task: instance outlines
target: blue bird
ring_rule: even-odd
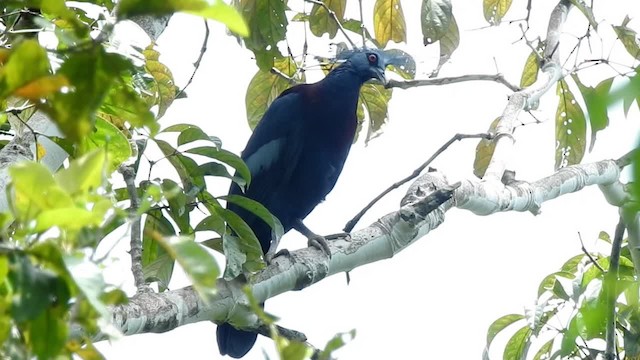
[[[313,84],[300,84],[287,89],[272,103],[255,129],[241,155],[251,172],[252,180],[243,195],[264,205],[282,224],[285,232],[294,229],[306,236],[309,245],[320,249],[330,257],[331,253],[325,238],[314,233],[303,224],[303,220],[325,197],[333,188],[341,172],[354,138],[357,124],[356,112],[360,88],[367,81],[374,78],[386,84],[385,69],[389,63],[382,50],[368,49],[356,49],[348,52],[343,63],[330,72],[323,80]],[[217,338],[220,354],[240,359],[251,349],[257,338],[257,333],[237,329],[225,322],[217,327]],[[236,205],[228,203],[228,208],[238,213],[252,229],[259,240],[267,262],[273,257],[278,243],[272,239],[271,227],[262,220]],[[230,189],[229,194],[242,194],[240,187],[234,183]]]

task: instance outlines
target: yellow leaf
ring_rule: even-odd
[[[14,91],[14,95],[31,100],[37,100],[51,95],[64,87],[69,86],[69,82],[65,76],[59,75],[52,75],[50,76],[45,76],[32,81]]]

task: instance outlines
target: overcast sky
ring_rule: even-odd
[[[288,292],[268,301],[265,310],[281,318],[280,325],[304,332],[312,344],[321,348],[335,333],[357,329],[356,339],[336,354],[342,359],[375,359],[480,358],[489,324],[500,316],[534,306],[538,285],[544,276],[557,270],[567,258],[580,253],[579,231],[588,249],[594,249],[599,231],[605,230],[612,234],[618,218],[617,209],[607,204],[597,188],[589,188],[542,205],[542,214],[509,213],[480,217],[463,210],[452,209],[441,226],[392,259],[353,270],[349,286],[342,275],[334,276],[299,292]],[[365,146],[362,140],[355,144],[339,181],[332,193],[305,221],[317,234],[335,233],[374,196],[394,182],[409,174],[455,133],[483,133],[503,110],[510,90],[496,83],[477,82],[406,90],[395,89],[390,106],[390,120],[383,135]],[[226,35],[223,26],[213,25],[207,52],[186,99],[175,102],[162,120],[163,126],[187,121],[222,139],[224,147],[239,154],[250,135],[244,108],[245,90],[256,69],[250,52],[240,47],[234,39]],[[511,83],[519,84],[521,69],[530,50],[521,42],[512,44],[522,36],[516,24],[486,29],[479,0],[464,8],[461,1],[454,1],[454,11],[461,33],[461,46],[439,76],[455,76],[474,73],[494,74],[497,68]],[[218,359],[214,324],[203,322],[165,333],[130,336],[110,345],[104,342],[98,347],[108,359],[146,358],[161,359]],[[554,172],[554,119],[557,100],[554,90],[545,95],[535,115],[542,123],[523,113],[520,119],[526,126],[518,128],[510,169],[516,170],[518,179],[533,181]],[[189,77],[201,45],[203,29],[199,19],[187,16],[175,16],[160,41],[161,60],[171,68],[180,87]],[[635,105],[625,120],[619,104],[610,109],[611,127],[599,133],[595,149],[584,158],[584,163],[621,156],[636,145],[640,115]],[[400,46],[414,56],[418,65],[418,78],[426,78],[438,61],[437,45],[423,48],[419,26],[420,1],[403,2],[411,46]],[[473,177],[472,170],[476,141],[453,144],[432,166],[445,173],[451,182]],[[604,21],[599,29],[606,45],[615,37],[610,26],[620,24],[625,14],[640,15],[638,1],[618,1],[596,2],[596,19]],[[356,228],[363,228],[382,216],[397,209],[406,187],[394,192],[369,211]],[[543,36],[553,1],[533,3],[530,38]],[[108,278],[132,290],[127,254],[107,272]],[[586,23],[575,8],[570,14],[563,40],[572,41],[586,31]],[[275,358],[272,340],[261,337],[245,359],[264,359],[263,351]],[[580,73],[590,86],[611,75],[604,66]],[[310,41],[309,52],[313,55],[330,55],[328,39]],[[291,249],[307,246],[304,238],[293,231],[279,245]],[[514,1],[508,19],[524,18],[526,0]],[[591,41],[598,58],[612,51],[609,44],[602,50],[597,36]],[[225,194],[229,184],[222,182],[209,185],[215,195]],[[189,284],[184,276],[177,274],[170,285],[173,290]],[[622,54],[621,62],[633,64],[619,44],[612,54]],[[321,78],[319,69],[306,72],[310,83]],[[301,0],[289,1],[292,9],[301,9]],[[347,17],[357,17],[357,8],[348,8]],[[302,42],[293,40],[289,42],[296,53]],[[565,59],[569,49],[562,44],[561,58]]]

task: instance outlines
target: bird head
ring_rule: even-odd
[[[387,65],[389,64],[386,54],[383,50],[364,48],[361,49],[345,50],[338,55],[338,60],[343,60],[346,62],[343,66],[347,64],[360,75],[363,82],[373,79],[379,80],[382,84],[386,84],[385,70]]]

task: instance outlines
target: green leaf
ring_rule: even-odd
[[[392,95],[392,89],[386,89],[382,85],[367,83],[362,86],[360,92],[359,104],[358,109],[360,110],[364,106],[369,116],[369,125],[365,143],[367,143],[382,133],[382,128],[388,119],[388,103]],[[359,119],[363,119],[363,113],[359,114]]]
[[[186,129],[179,134],[177,142],[178,146],[181,146],[185,144],[199,140],[210,141],[210,139],[208,135],[198,127],[193,126]]]
[[[106,287],[102,269],[95,263],[81,253],[68,255],[63,257],[64,262],[71,276],[80,290],[92,306],[102,318],[106,320],[112,318],[106,304],[101,299]]]
[[[175,236],[173,237],[157,237],[156,239],[163,247],[168,254],[179,263],[187,275],[192,281],[194,287],[204,301],[210,301],[216,290],[216,282],[219,272],[218,266],[213,256],[201,245],[186,237]]]
[[[42,211],[35,219],[35,224],[33,231],[37,233],[43,232],[53,227],[58,227],[64,230],[79,230],[85,227],[99,227],[104,219],[105,211],[88,210],[80,207],[71,207],[67,208],[59,208]]]
[[[267,72],[274,64],[274,59],[281,59],[282,55],[278,48],[278,43],[285,39],[286,31],[288,23],[285,11],[286,9],[286,2],[281,0],[236,0],[236,6],[244,18],[248,21],[250,36],[244,39],[246,47],[254,52],[257,64],[260,69]]]
[[[450,0],[423,0],[421,11],[421,23],[423,38],[423,42],[425,46],[440,40],[449,30],[450,23],[453,16],[452,11],[452,6]]]
[[[213,147],[197,147],[185,151],[188,153],[204,156],[217,160],[234,168],[244,181],[248,185],[251,179],[250,171],[242,159],[238,156],[226,150],[220,149]],[[233,180],[237,182],[238,178],[234,176]],[[242,186],[246,184],[238,183]]]
[[[384,48],[390,40],[397,43],[406,42],[406,27],[405,20],[400,0],[376,0],[374,7],[374,31],[376,39]]]
[[[66,289],[65,284],[51,272],[47,270],[37,268],[31,263],[27,257],[21,256],[10,256],[9,280],[13,291],[12,305],[10,309],[12,318],[17,322],[23,322],[35,319],[43,313],[51,304],[51,299],[55,297],[56,293]],[[61,300],[66,301],[63,297]]]
[[[540,297],[545,291],[549,291],[553,292],[556,285],[557,279],[559,277],[570,279],[574,279],[577,277],[573,273],[564,271],[559,271],[548,275],[543,279],[538,288],[538,297]]]
[[[72,195],[77,194],[83,194],[96,189],[102,186],[105,180],[105,168],[107,155],[103,149],[97,149],[71,161],[69,167],[58,171],[54,176],[57,183],[67,192]]]
[[[216,0],[213,4],[209,5],[203,9],[195,11],[185,11],[189,13],[220,22],[226,26],[231,31],[242,37],[245,37],[249,35],[249,29],[247,23],[236,9],[220,0]]]
[[[264,114],[271,103],[285,90],[293,85],[293,84],[280,76],[272,73],[271,71],[261,69],[254,76],[248,85],[245,99],[247,118],[250,128],[254,129]],[[276,69],[288,76],[293,76],[297,71],[297,66],[292,60],[288,58],[276,60],[273,65]]]
[[[324,7],[317,4],[314,4],[310,13],[309,20],[309,26],[311,31],[315,36],[320,37],[325,33],[329,34],[329,38],[333,39],[337,33],[338,29],[338,25],[333,17],[327,11]],[[344,20],[344,16],[346,5],[346,0],[324,0],[323,3],[334,13],[336,18],[341,22]]]
[[[29,338],[33,352],[37,355],[38,359],[51,359],[56,358],[59,353],[65,345],[69,328],[66,321],[66,314],[63,308],[57,307],[52,307],[43,312],[29,324]]]
[[[501,317],[493,322],[489,327],[487,334],[487,339],[486,348],[488,349],[496,335],[512,324],[518,321],[525,319],[525,316],[520,314],[509,314]]]
[[[220,235],[224,234],[225,227],[224,220],[218,216],[214,215],[210,215],[205,218],[199,222],[194,231],[213,231]]]
[[[273,215],[269,211],[266,207],[260,203],[244,196],[231,194],[220,198],[239,206],[247,210],[251,213],[255,215],[269,225],[273,232],[273,237],[276,242],[284,235],[284,230],[282,225],[279,220]]]
[[[613,26],[613,28],[623,45],[629,54],[637,60],[640,60],[640,45],[638,41],[638,37],[636,31],[628,27],[627,25],[631,20],[628,15],[627,15],[620,26]]]
[[[525,88],[533,84],[537,79],[538,74],[539,70],[539,56],[537,52],[532,51],[530,55],[527,58],[523,70],[521,77],[520,84],[520,88]]]
[[[181,233],[191,233],[190,220],[190,211],[193,207],[193,204],[189,204],[187,196],[182,188],[175,182],[169,179],[162,179],[162,185],[163,193],[169,204],[169,214],[178,227]]]
[[[442,67],[449,59],[453,53],[459,45],[460,39],[459,31],[455,17],[451,15],[449,26],[447,30],[444,35],[440,38],[439,42],[440,46],[440,58],[438,68]]]
[[[609,94],[614,78],[611,78],[601,81],[595,88],[584,85],[575,73],[571,75],[578,86],[586,105],[591,127],[591,139],[589,149],[591,151],[595,143],[597,132],[606,128],[609,124],[608,114],[607,111],[609,100]]]
[[[484,16],[487,22],[492,25],[498,25],[506,14],[511,6],[512,0],[483,0],[483,10]]]
[[[105,149],[109,156],[105,156],[108,163],[106,173],[111,173],[117,169],[121,164],[129,159],[132,155],[131,145],[127,137],[122,131],[108,121],[106,121],[99,116],[96,120],[94,130],[86,137],[80,139],[77,148],[78,155],[86,154],[97,149]]]
[[[530,338],[532,333],[531,329],[527,325],[517,331],[508,341],[505,347],[503,355],[503,360],[518,360],[525,359],[530,345]]]
[[[580,263],[584,260],[586,255],[582,254],[580,254],[571,258],[564,263],[561,269],[563,271],[571,273],[575,273],[578,271],[578,267]]]
[[[17,89],[39,78],[46,76],[50,74],[50,66],[46,51],[39,44],[37,40],[25,40],[17,45],[11,52],[8,59],[4,65],[0,67],[0,102]]]
[[[576,101],[566,82],[562,80],[558,82],[557,93],[559,97],[559,102],[556,114],[556,143],[555,168],[557,169],[580,163],[584,155],[586,146],[586,121],[585,116],[580,106]]]
[[[254,272],[262,269],[265,265],[262,259],[262,248],[252,229],[235,213],[226,209],[219,208],[216,213],[222,217],[237,236],[233,236],[229,234],[223,235],[223,247],[227,262],[224,277],[229,280],[234,278],[241,274],[243,269],[249,272]]]
[[[371,36],[371,35],[365,26],[363,26],[362,22],[358,20],[352,19],[345,19],[342,24],[344,29],[355,33],[361,36],[363,30],[367,40],[372,42],[375,46],[375,47],[379,49],[383,47],[375,38]]]
[[[483,178],[493,155],[495,148],[495,143],[493,140],[485,139],[481,139],[478,144],[476,148],[476,155],[474,161],[473,169],[473,173],[479,178]],[[502,117],[498,117],[492,122],[488,131],[491,134],[495,134],[497,125]]]
[[[61,130],[70,140],[75,142],[84,137],[89,135],[93,128],[95,121],[95,116],[113,85],[127,72],[132,69],[131,63],[122,56],[112,53],[107,53],[103,47],[99,46],[83,52],[71,52],[69,58],[63,62],[58,72],[70,81],[70,91],[56,93],[47,103],[38,104],[40,108],[48,113]],[[118,93],[119,97],[125,96]]]
[[[155,239],[161,237],[170,237],[176,235],[175,229],[169,220],[166,218],[161,210],[150,210],[145,219],[142,243],[143,248],[142,259],[143,272],[145,276],[145,280],[150,282],[157,281],[161,292],[167,288],[173,272],[175,260],[169,256],[164,249]]]
[[[405,79],[414,79],[416,72],[416,65],[415,61],[411,55],[401,50],[397,49],[392,49],[384,51],[388,59],[388,68],[389,70],[398,74]]]
[[[109,118],[101,114],[105,119],[112,122],[118,127],[125,128],[126,126],[125,122],[136,128],[148,127],[151,137],[157,133],[159,126],[154,116],[150,110],[150,107],[130,84],[119,83],[111,88],[100,109],[104,113],[112,116]]]
[[[127,19],[134,16],[147,15],[154,15],[158,16],[178,12],[185,12],[206,18],[222,22],[232,31],[242,36],[248,36],[248,29],[246,24],[238,12],[232,7],[220,0],[214,0],[211,4],[205,0],[123,0],[119,2],[117,15],[121,19]]]
[[[44,209],[54,209],[64,207],[70,207],[74,205],[71,196],[58,186],[49,170],[41,164],[32,162],[22,162],[10,167],[9,172],[12,179],[14,208],[17,210],[19,216],[24,216],[29,219],[33,218],[35,212]]]
[[[197,163],[192,159],[182,155],[174,148],[166,142],[155,138],[154,140],[164,155],[174,167],[178,174],[181,180],[183,188],[188,197],[186,202],[192,202],[196,194],[206,188],[206,186]]]
[[[543,345],[540,348],[536,353],[533,359],[534,360],[547,360],[551,358],[551,352],[553,348],[554,339],[550,339]]]
[[[159,61],[160,53],[154,49],[153,44],[151,44],[142,52],[145,58],[145,69],[153,77],[153,82],[151,85],[151,90],[153,93],[152,105],[158,105],[158,113],[156,117],[158,119],[162,117],[175,99],[178,89],[174,82],[174,79],[172,73],[169,68]]]
[[[318,356],[318,360],[329,360],[333,358],[332,354],[334,351],[339,349],[355,338],[356,334],[356,330],[354,329],[348,332],[336,334],[327,344],[323,350],[322,350]]]

